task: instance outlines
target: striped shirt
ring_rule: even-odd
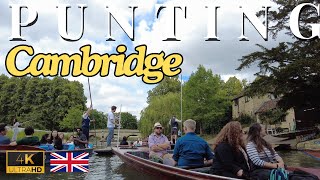
[[[258,152],[257,149],[256,145],[252,142],[250,142],[246,145],[247,153],[250,159],[253,163],[253,164],[257,166],[262,167],[264,166],[265,162],[275,162],[276,157],[280,157],[279,156],[275,151],[275,153],[273,156],[272,154],[269,149],[268,150],[265,146],[264,149],[262,152]]]

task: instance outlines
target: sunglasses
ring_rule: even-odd
[[[162,127],[157,127],[154,129],[162,129]]]

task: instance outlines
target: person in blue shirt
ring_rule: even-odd
[[[6,124],[2,123],[0,125],[0,145],[6,145],[10,144],[10,139],[7,137],[6,136],[7,131],[6,126]]]
[[[196,135],[195,131],[196,127],[196,122],[193,120],[189,119],[189,120],[184,121],[183,126],[184,124],[183,130],[184,128],[185,135],[177,140],[172,157],[175,162],[175,165],[180,166],[196,167],[203,166],[208,164],[212,164],[213,160],[213,154],[207,142],[200,137]]]

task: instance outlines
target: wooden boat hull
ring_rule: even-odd
[[[212,175],[204,173],[196,172],[191,169],[188,170],[176,167],[174,167],[154,162],[131,154],[129,153],[137,152],[141,151],[141,149],[135,150],[121,149],[113,148],[113,151],[123,162],[139,171],[139,172],[143,172],[155,175],[155,176],[160,177],[166,179],[222,179],[231,179],[233,178]],[[292,167],[288,167],[287,170],[291,171],[298,170],[310,173],[315,175],[319,177],[320,179],[320,170],[315,168]],[[146,148],[145,151],[149,151]]]
[[[147,173],[152,174],[163,179],[209,179],[213,180],[213,179],[217,180],[226,179],[234,179],[232,178],[219,176],[208,174],[193,171],[175,167],[170,166],[158,163],[129,154],[127,151],[139,151],[139,149],[137,150],[128,150],[113,148],[113,151],[123,162],[141,172],[141,171]]]

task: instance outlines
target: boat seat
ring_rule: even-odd
[[[200,173],[205,173],[209,174],[210,170],[211,167],[204,167],[200,168],[190,169],[191,171],[202,172]]]

